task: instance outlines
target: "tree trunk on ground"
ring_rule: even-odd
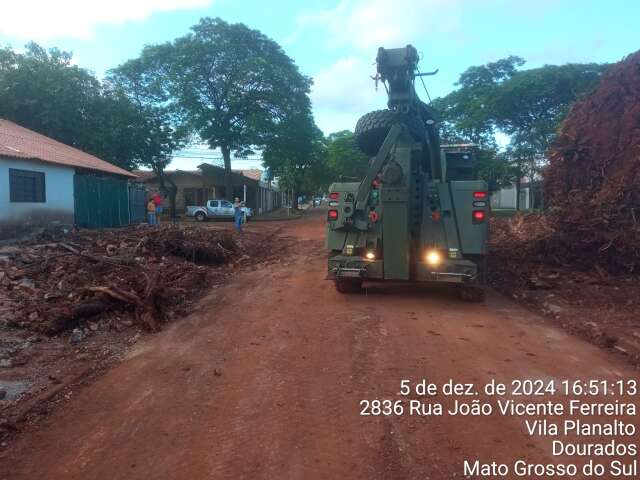
[[[230,149],[227,145],[222,145],[221,148],[224,164],[225,173],[224,176],[225,194],[225,198],[229,201],[233,202],[234,198],[231,165],[230,153]]]
[[[516,180],[515,184],[516,192],[516,211],[520,211],[520,199],[521,183],[521,179],[519,176]]]
[[[298,195],[296,191],[297,190],[292,189],[291,192],[292,197],[290,202],[293,210],[297,210],[299,208],[298,199]]]

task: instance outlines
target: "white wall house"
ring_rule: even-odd
[[[517,192],[515,184],[505,187],[491,194],[491,207],[494,209],[515,209],[516,207]],[[527,186],[522,186],[520,190],[520,210],[526,210],[531,208],[530,188]]]
[[[78,223],[78,206],[86,206],[88,200],[94,200],[83,191],[84,198],[80,198],[75,190],[75,181],[79,175],[86,180],[99,177],[117,179],[126,186],[127,179],[136,177],[129,172],[84,152],[22,127],[4,119],[0,119],[0,240],[18,237],[39,228]],[[112,199],[105,195],[99,199],[99,205],[107,205]]]
[[[74,225],[74,168],[31,160],[12,159],[0,156],[0,238],[16,235],[29,230],[35,225]]]

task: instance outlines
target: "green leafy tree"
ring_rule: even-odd
[[[340,181],[359,181],[363,179],[367,172],[369,164],[369,158],[358,147],[353,132],[345,130],[330,134],[327,138],[327,153],[326,166],[333,180]]]
[[[501,83],[494,91],[491,102],[492,119],[498,129],[511,136],[513,145],[523,145],[539,156],[543,156],[549,147],[560,124],[574,102],[595,88],[607,66],[603,64],[568,64],[560,66],[548,65],[538,68],[520,71]]]
[[[542,171],[547,162],[546,153],[553,140],[560,125],[573,103],[594,89],[607,65],[599,64],[567,64],[561,66],[547,65],[542,67],[517,72],[498,86],[495,90],[491,102],[493,120],[497,129],[509,135],[511,139],[506,155],[515,172],[519,172],[522,178],[528,178],[534,206],[541,206],[539,182]],[[518,204],[519,209],[519,198],[520,182],[516,181]]]
[[[285,118],[295,112],[304,112],[309,103],[308,95],[311,82],[301,74],[296,66],[278,44],[261,33],[242,24],[230,24],[218,18],[204,18],[192,28],[192,32],[169,43],[146,47],[139,58],[125,63],[113,72],[114,76],[126,77],[135,94],[172,110],[174,121],[187,128],[212,148],[220,148],[225,165],[225,194],[228,199],[232,197],[231,154],[241,156],[251,152],[251,148],[264,145]]]
[[[549,65],[535,69],[518,70],[525,63],[521,57],[512,56],[481,66],[470,67],[462,73],[457,84],[458,88],[445,97],[434,100],[434,105],[442,113],[441,130],[444,143],[472,142],[479,146],[481,160],[478,166],[480,176],[485,175],[496,187],[512,181],[516,184],[518,203],[521,180],[526,177],[530,182],[535,202],[537,198],[537,181],[546,162],[545,154],[572,103],[593,89],[607,66],[598,64],[570,64],[559,66]],[[499,152],[495,140],[498,131],[511,137],[509,145],[503,152]]]
[[[72,146],[79,146],[84,126],[89,119],[88,112],[94,109],[94,98],[101,96],[101,86],[99,81],[88,71],[71,64],[72,54],[53,48],[48,51],[34,43],[29,43],[24,54],[16,53],[8,47],[0,51],[0,115],[19,124]]]
[[[446,96],[434,100],[433,105],[441,113],[441,135],[447,143],[471,142],[482,148],[495,148],[495,136],[496,128],[493,107],[493,102],[496,88],[515,74],[518,67],[524,64],[522,57],[510,56],[503,59],[480,66],[470,67],[461,74],[456,84],[458,88]]]
[[[92,154],[129,170],[138,164],[137,144],[146,134],[141,127],[144,122],[144,115],[130,99],[121,91],[101,82],[89,71],[72,64],[72,54],[54,48],[47,50],[34,43],[29,43],[24,53],[17,53],[9,48],[0,49],[0,116],[32,130]]]
[[[327,186],[326,150],[322,133],[315,124],[311,112],[307,110],[288,117],[275,126],[263,152],[263,161],[270,173],[278,178],[279,185],[283,188],[291,191],[293,198],[293,208],[298,208],[297,199],[298,195],[302,193],[315,194]]]
[[[135,107],[135,115],[125,128],[129,135],[129,148],[135,152],[136,165],[149,168],[156,174],[161,190],[169,199],[169,211],[171,218],[175,218],[176,212],[176,199],[178,188],[170,176],[165,175],[165,171],[172,159],[172,153],[185,145],[189,137],[189,133],[186,129],[178,127],[171,110],[166,106],[159,103],[153,98],[149,96],[149,91],[144,79],[133,71],[129,71],[124,74],[115,71],[110,73],[107,83],[111,89],[119,95],[125,96],[130,103]]]

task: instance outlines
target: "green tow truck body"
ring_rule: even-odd
[[[366,177],[361,182],[335,183],[330,186],[326,246],[330,252],[328,262],[328,278],[334,279],[338,292],[349,293],[360,291],[363,281],[393,281],[442,282],[458,284],[464,299],[481,301],[484,297],[485,258],[488,229],[489,201],[486,182],[474,178],[475,146],[466,144],[440,146],[436,112],[418,99],[414,87],[418,56],[413,46],[398,49],[379,49],[377,60],[378,73],[375,79],[384,83],[389,95],[389,109],[372,112],[362,117],[356,126],[356,140],[363,151],[372,156]]]

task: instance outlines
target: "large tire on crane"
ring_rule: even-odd
[[[412,135],[418,140],[424,137],[425,127],[419,117],[411,115],[407,116],[400,115],[393,111],[387,109],[369,112],[361,117],[358,121],[355,128],[355,135],[356,141],[360,149],[366,154],[370,156],[375,156],[378,152],[391,128],[394,123],[401,122],[405,123],[408,127]]]

